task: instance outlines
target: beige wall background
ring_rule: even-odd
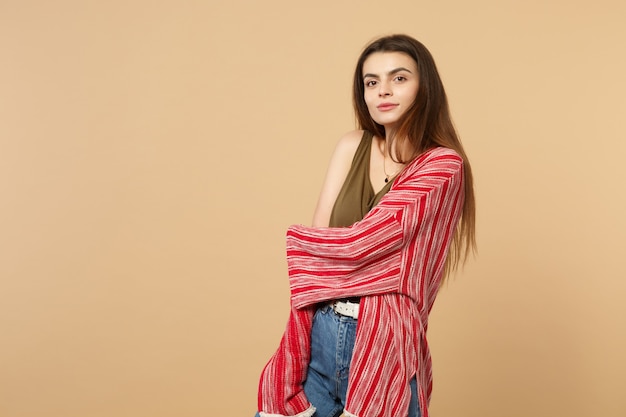
[[[625,225],[626,81],[626,3],[617,0],[579,1],[316,1],[58,1],[0,0],[0,417],[199,416],[253,416],[258,375],[278,343],[288,315],[288,292],[283,237],[288,224],[309,222],[330,154],[338,137],[354,127],[350,99],[351,72],[362,47],[374,37],[404,31],[425,42],[437,60],[451,103],[452,111],[476,174],[479,255],[443,290],[431,316],[430,335],[435,371],[432,416],[626,416],[626,310]]]

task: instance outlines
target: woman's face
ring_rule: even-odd
[[[374,121],[383,126],[389,131],[414,102],[418,91],[419,81],[416,62],[407,54],[400,52],[376,52],[368,56],[364,62],[363,67],[364,98],[370,115]]]

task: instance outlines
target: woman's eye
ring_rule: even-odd
[[[401,82],[406,80],[406,77],[402,76],[397,76],[396,79],[396,81],[400,81]]]
[[[370,81],[366,81],[365,84],[368,87],[372,87],[376,85],[376,81],[374,80],[368,80]]]

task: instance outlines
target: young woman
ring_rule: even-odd
[[[421,43],[405,34],[382,37],[368,45],[359,58],[354,75],[353,101],[360,130],[348,133],[340,140],[332,157],[313,220],[313,227],[291,226],[287,233],[287,254],[292,310],[281,344],[261,375],[258,404],[261,416],[335,417],[339,415],[369,417],[427,416],[432,384],[431,360],[426,339],[427,320],[441,282],[475,247],[474,230],[475,206],[470,166],[451,121],[446,95],[431,54]]]

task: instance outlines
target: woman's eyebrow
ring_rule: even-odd
[[[388,72],[387,75],[392,75],[402,71],[405,71],[412,74],[412,72],[408,69],[404,67],[398,67]],[[367,73],[363,75],[363,78],[369,78],[367,77],[374,78],[379,78],[379,76],[377,74]]]

